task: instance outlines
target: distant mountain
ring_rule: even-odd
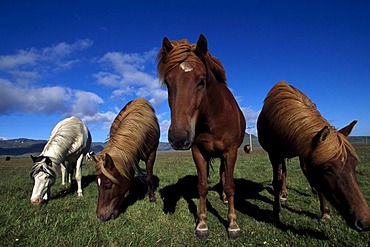
[[[261,147],[258,141],[258,137],[254,135],[251,135],[252,145],[253,148],[259,148]],[[250,145],[250,135],[247,133],[245,133],[243,142],[240,147],[240,148],[244,148],[245,145],[248,144]]]
[[[35,140],[24,138],[17,139],[9,139],[5,140],[0,138],[0,156],[17,156],[33,154],[40,154],[47,142],[46,140]],[[104,142],[93,142],[91,147],[91,151],[98,153],[102,151],[106,143]],[[172,149],[169,143],[163,143],[161,142],[158,147],[158,151],[167,151]]]
[[[33,154],[38,154],[42,151],[44,147],[47,142],[46,140],[35,140],[24,138],[17,139],[0,139],[0,156],[17,156]],[[370,137],[364,136],[350,136],[349,139],[351,143],[356,144],[370,144]],[[93,142],[92,144],[91,151],[98,153],[102,151],[106,143],[102,142]],[[170,144],[166,142],[160,142],[159,144],[158,151],[166,151],[173,150]],[[258,141],[258,137],[251,135],[252,143],[252,148],[259,148],[261,147]],[[246,132],[243,142],[239,148],[243,148],[246,144],[250,144],[249,136]]]

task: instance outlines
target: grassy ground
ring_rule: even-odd
[[[282,211],[280,224],[271,224],[267,220],[272,208],[272,189],[271,185],[272,171],[266,153],[258,151],[248,155],[240,153],[235,172],[236,194],[236,208],[239,225],[241,229],[241,237],[234,241],[227,240],[227,207],[221,202],[217,191],[218,183],[218,161],[214,163],[209,179],[211,189],[208,196],[208,221],[210,233],[208,240],[199,240],[194,236],[197,211],[199,204],[196,183],[197,183],[196,170],[189,152],[176,152],[158,154],[154,170],[158,184],[156,192],[157,202],[151,205],[146,194],[146,186],[135,180],[123,213],[115,220],[101,222],[96,218],[97,188],[94,175],[94,164],[88,161],[83,168],[84,198],[77,198],[75,185],[67,188],[60,186],[60,176],[52,189],[52,198],[49,203],[39,206],[32,206],[29,201],[31,195],[33,183],[29,176],[31,158],[14,158],[10,161],[0,160],[0,172],[2,176],[0,183],[0,246],[180,246],[370,246],[370,233],[358,233],[348,228],[342,218],[332,209],[332,220],[325,222],[319,220],[319,203],[316,197],[310,193],[310,189],[300,170],[297,159],[292,159],[288,165],[288,200]],[[361,161],[357,170],[360,187],[368,202],[370,202],[370,146],[358,146],[357,150]]]

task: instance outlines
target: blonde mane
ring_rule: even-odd
[[[138,165],[140,159],[146,159],[145,155],[149,147],[146,145],[148,141],[155,137],[159,136],[159,128],[157,118],[154,110],[150,103],[144,99],[140,98],[128,103],[119,113],[112,124],[108,141],[102,152],[101,158],[106,154],[110,155],[116,168],[122,176],[131,180]],[[96,167],[97,175],[102,173],[114,183],[119,184],[118,180],[103,167],[102,162],[98,162]]]
[[[316,106],[304,93],[283,81],[275,85],[270,91],[265,99],[262,114],[269,120],[270,126],[285,143],[282,145],[291,147],[297,155],[305,158],[309,158],[314,165],[318,165],[330,160],[339,159],[343,161],[347,159],[347,150],[357,158],[356,152],[345,136],[340,133],[324,118],[316,108]],[[326,126],[328,126],[329,133],[325,140],[312,149],[312,141],[315,135]]]
[[[218,78],[220,82],[226,83],[226,74],[223,66],[219,60],[215,57],[211,55],[208,51],[204,57],[200,58],[195,54],[196,44],[191,44],[185,39],[177,41],[171,41],[173,48],[168,54],[162,48],[159,52],[157,58],[158,61],[157,70],[160,80],[163,85],[164,79],[169,72],[174,68],[180,64],[185,61],[190,62],[195,62],[202,63],[207,66],[212,73]]]

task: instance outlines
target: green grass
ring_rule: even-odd
[[[129,196],[125,210],[117,219],[102,223],[96,218],[97,188],[94,179],[94,164],[88,161],[83,168],[84,198],[77,198],[75,184],[69,189],[60,185],[60,175],[52,190],[52,199],[46,204],[39,206],[32,206],[29,201],[31,195],[33,183],[29,176],[31,158],[14,158],[10,161],[0,160],[0,172],[2,178],[0,182],[0,246],[212,246],[370,246],[370,233],[358,233],[350,229],[333,208],[332,219],[325,222],[320,221],[319,200],[310,192],[310,188],[301,171],[297,159],[292,159],[288,165],[288,199],[281,213],[281,224],[268,223],[267,219],[272,209],[271,165],[265,152],[254,152],[248,155],[240,153],[235,170],[236,196],[235,207],[242,235],[236,240],[230,241],[227,237],[227,206],[222,203],[217,192],[219,162],[215,161],[209,179],[211,189],[208,195],[208,223],[210,234],[207,240],[198,240],[195,236],[195,224],[198,206],[196,169],[189,152],[158,153],[154,170],[158,185],[156,192],[157,203],[151,204],[145,194],[146,187],[135,180],[134,187]],[[370,203],[370,146],[357,146],[357,150],[360,158],[357,174],[361,190]]]

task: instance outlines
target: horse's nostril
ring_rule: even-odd
[[[355,222],[355,226],[356,230],[361,232],[364,231],[370,231],[370,222],[362,219],[357,219]]]
[[[41,199],[39,198],[31,200],[31,204],[34,205],[39,205],[41,203]]]

